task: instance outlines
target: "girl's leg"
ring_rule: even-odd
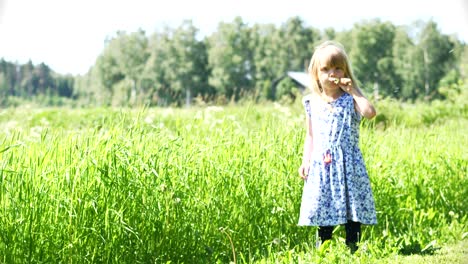
[[[330,240],[332,238],[332,234],[334,227],[335,226],[319,226],[318,232],[320,239],[322,242],[322,243],[327,240]]]
[[[362,223],[349,220],[348,221],[345,225],[346,235],[346,243],[350,248],[352,252],[356,251],[358,249],[357,244],[360,240],[361,230],[361,224]]]

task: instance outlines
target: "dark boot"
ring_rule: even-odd
[[[350,249],[351,253],[354,253],[358,248],[357,244],[358,244],[360,240],[361,228],[361,223],[348,220],[347,224],[345,224],[346,236],[346,244]]]
[[[317,233],[318,233],[317,241],[316,245],[317,249],[321,244],[327,240],[329,240],[332,238],[332,234],[334,227],[335,226],[320,226]]]

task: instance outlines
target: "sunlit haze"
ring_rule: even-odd
[[[468,44],[468,1],[462,0],[429,1],[425,0],[394,0],[390,1],[358,0],[317,1],[305,0],[272,1],[260,0],[189,0],[151,1],[135,0],[129,1],[113,0],[0,0],[0,57],[11,62],[26,63],[30,58],[34,64],[44,62],[57,73],[85,74],[94,63],[97,57],[103,50],[105,37],[112,36],[118,31],[132,32],[142,28],[148,35],[166,26],[174,28],[190,18],[200,31],[200,37],[216,31],[219,22],[232,22],[236,16],[240,16],[247,25],[270,23],[279,26],[289,18],[297,16],[303,19],[305,25],[321,30],[330,27],[340,30],[352,28],[353,24],[368,19],[378,18],[382,21],[389,21],[395,25],[409,25],[418,20],[427,21],[431,19],[436,22],[442,33],[456,36],[461,40]]]

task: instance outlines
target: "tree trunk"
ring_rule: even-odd
[[[429,81],[428,64],[428,57],[427,50],[425,47],[423,51],[424,66],[425,88],[425,100],[428,100],[429,98],[429,94],[430,90]]]
[[[136,81],[137,80],[133,79],[133,83],[130,96],[130,105],[135,106],[136,102]]]
[[[191,97],[191,95],[190,88],[186,88],[186,107],[190,107]]]

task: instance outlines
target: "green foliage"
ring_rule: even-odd
[[[298,92],[297,91],[298,89],[296,84],[289,78],[284,78],[277,84],[276,91],[276,98],[279,100],[293,101],[296,97]]]
[[[16,99],[9,100],[9,97],[19,97],[22,99],[30,99],[44,96],[57,97],[63,97],[64,101],[72,96],[74,89],[74,80],[72,76],[68,75],[56,75],[46,64],[42,63],[35,65],[30,61],[23,65],[11,63],[1,59],[0,62],[0,94],[1,98],[0,105],[5,106],[9,106],[9,101],[15,101]]]
[[[449,74],[453,77],[452,83],[466,82],[468,53],[466,45],[454,37],[442,34],[433,20],[420,21],[409,27],[396,26],[388,22],[377,19],[361,21],[348,30],[338,32],[328,28],[322,31],[306,25],[300,17],[292,17],[279,26],[272,24],[257,24],[250,26],[238,17],[231,22],[220,22],[216,31],[204,38],[198,37],[198,29],[189,21],[185,21],[177,28],[166,28],[161,32],[155,32],[148,37],[142,30],[129,33],[119,31],[112,37],[108,39],[94,66],[83,76],[64,76],[56,74],[44,63],[35,66],[31,62],[21,65],[0,60],[0,93],[3,105],[7,105],[9,96],[30,100],[39,96],[61,97],[72,98],[77,105],[105,106],[118,103],[120,105],[176,106],[189,105],[195,100],[207,104],[222,104],[244,101],[248,98],[273,100],[265,85],[268,81],[274,83],[289,71],[304,71],[307,67],[315,45],[324,40],[329,39],[340,41],[346,47],[359,84],[368,93],[373,93],[375,98],[390,98],[413,102],[420,100],[432,101],[445,98],[441,86]],[[122,83],[132,82],[128,93],[122,91]]]
[[[145,68],[143,80],[143,85],[146,96],[149,100],[149,105],[157,105],[161,106],[190,104],[193,97],[198,96],[204,97],[212,95],[214,91],[208,84],[208,79],[209,73],[208,66],[206,44],[202,41],[198,41],[197,36],[198,31],[193,25],[191,21],[185,21],[181,26],[175,29],[166,28],[163,32],[154,34],[150,37],[149,46],[151,53]]]
[[[404,28],[396,28],[394,43],[392,50],[393,56],[393,64],[395,67],[395,74],[398,79],[396,79],[397,83],[395,87],[395,98],[402,99],[402,98],[409,99],[414,99],[418,97],[418,88],[421,84],[420,81],[422,74],[420,64],[420,58],[417,58],[413,42]]]
[[[263,82],[259,82],[260,85],[260,83],[262,84],[261,89],[261,97],[264,99],[273,101],[275,99],[275,95],[274,90],[270,81],[265,81]]]
[[[395,78],[394,68],[392,60],[392,52],[393,42],[395,35],[395,26],[388,22],[381,22],[377,20],[365,21],[360,24],[356,24],[353,30],[353,39],[352,48],[349,54],[357,79],[361,81],[364,87],[368,90],[373,89],[374,93],[378,93],[384,95],[392,95],[395,84],[394,82]]]
[[[211,75],[209,78],[209,82],[216,90],[218,94],[222,94],[227,98],[231,98],[236,101],[240,98],[241,91],[248,91],[251,87],[252,69],[253,63],[249,45],[250,33],[246,25],[240,17],[236,17],[232,23],[220,23],[217,31],[208,38],[208,65],[211,70]]]
[[[272,56],[277,56],[286,63],[285,68],[282,74],[283,74],[287,71],[305,71],[307,68],[314,49],[314,44],[319,40],[319,34],[317,30],[305,26],[303,20],[298,17],[292,17],[285,22],[281,27],[281,48],[278,53]]]
[[[273,81],[283,75],[288,69],[287,65],[288,61],[280,57],[279,55],[282,49],[282,45],[283,41],[281,31],[272,24],[262,25],[255,24],[251,30],[252,32],[251,45],[253,49],[253,55],[255,78],[255,89],[260,90],[266,99],[274,100],[274,94],[272,89],[265,84],[268,82],[270,86]]]
[[[343,227],[335,230],[335,239],[315,250],[315,229],[296,227],[302,186],[296,171],[299,166],[304,133],[304,112],[299,103],[286,107],[276,104],[181,109],[155,108],[137,110],[104,108],[73,110],[62,108],[35,109],[31,108],[5,109],[0,116],[4,136],[0,143],[0,262],[10,263],[37,262],[202,263],[226,263],[235,259],[241,263],[377,263],[384,257],[394,258],[406,254],[436,254],[445,243],[466,239],[468,189],[455,187],[467,185],[467,154],[465,150],[468,123],[466,108],[442,102],[436,105],[420,104],[413,106],[384,101],[377,104],[379,115],[386,114],[386,127],[380,126],[381,121],[363,121],[361,129],[361,145],[371,180],[377,207],[379,225],[363,228],[363,243],[353,256],[343,242]],[[426,122],[420,119],[428,114]]]
[[[453,51],[455,45],[448,36],[443,35],[438,31],[437,24],[430,20],[425,26],[419,38],[419,47],[422,51],[423,55],[424,68],[425,90],[425,97],[437,97],[437,89],[439,81],[442,79],[451,68],[455,59]]]
[[[117,32],[117,36],[114,37],[107,41],[107,45],[103,53],[98,59],[97,65],[101,82],[107,89],[111,91],[112,96],[117,92],[122,92],[114,90],[120,89],[121,85],[117,85],[123,80],[126,79],[132,82],[129,95],[125,101],[126,101],[133,105],[136,104],[136,98],[140,91],[140,84],[142,73],[149,55],[148,54],[148,41],[144,31],[140,30],[136,32],[128,34],[124,32]],[[122,101],[119,97],[117,100]]]

